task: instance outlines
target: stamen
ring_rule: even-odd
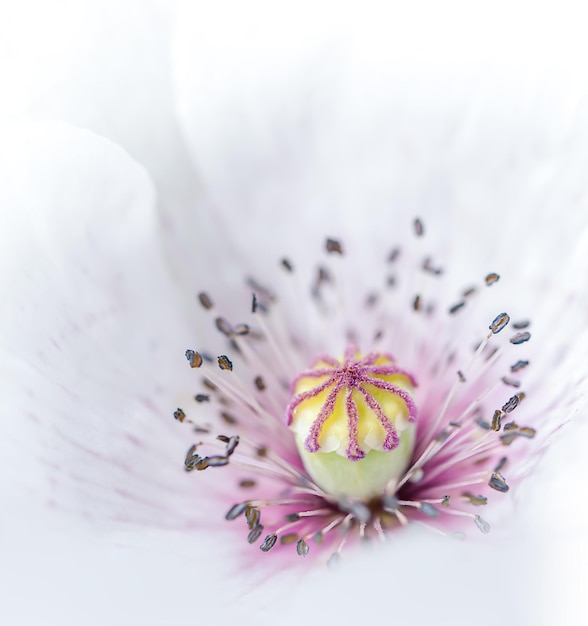
[[[485,277],[485,281],[487,286],[490,286],[496,283],[500,278],[499,274],[494,273],[490,273]]]
[[[225,370],[232,371],[233,369],[233,365],[232,363],[226,355],[222,355],[218,357],[218,364],[221,370]]]
[[[531,338],[531,334],[529,332],[525,331],[526,332],[521,332],[516,334],[510,339],[510,343],[517,345],[521,344],[527,341]]]
[[[198,294],[198,298],[200,303],[204,309],[209,310],[213,308],[213,303],[211,299],[207,293],[203,292],[202,292]]]

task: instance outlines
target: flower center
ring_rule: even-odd
[[[286,412],[287,424],[294,433],[300,455],[306,469],[315,482],[326,492],[337,497],[348,496],[366,500],[393,486],[408,465],[414,448],[416,408],[411,395],[417,383],[412,375],[396,366],[392,356],[384,353],[361,354],[351,346],[342,358],[320,357],[310,369],[299,374],[291,384],[292,397]]]

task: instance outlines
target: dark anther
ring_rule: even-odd
[[[506,327],[510,320],[510,318],[507,313],[502,313],[497,315],[494,319],[489,327],[493,334],[497,334]]]
[[[299,520],[300,519],[300,515],[297,513],[292,513],[285,516],[285,520],[289,522],[294,522]]]
[[[465,289],[463,292],[463,297],[467,298],[473,295],[476,291],[476,287],[472,287]]]
[[[520,387],[521,382],[517,380],[506,376],[504,376],[503,378],[502,376],[502,381],[505,385],[510,386],[516,388]]]
[[[530,320],[524,320],[514,323],[513,324],[513,328],[517,329],[518,330],[522,330],[528,328],[530,325]]]
[[[255,293],[252,294],[252,300],[251,310],[254,315],[257,311],[258,306],[257,297]]]
[[[390,264],[391,263],[395,262],[398,258],[400,253],[400,248],[396,247],[391,250],[388,256],[387,260]]]
[[[508,460],[506,456],[505,456],[503,457],[502,457],[497,465],[494,470],[496,472],[500,472],[505,466]]]
[[[343,249],[341,244],[338,240],[327,238],[325,244],[327,252],[331,253],[335,253],[341,255],[343,254]]]
[[[450,307],[449,312],[449,314],[454,314],[458,312],[459,310],[465,306],[465,301],[462,301],[457,303]]]
[[[213,303],[207,293],[203,292],[202,292],[198,294],[198,298],[200,303],[204,309],[209,310],[213,307]]]
[[[237,423],[237,419],[232,415],[224,411],[220,413],[220,417],[229,425],[233,425]]]
[[[518,333],[511,338],[510,341],[512,344],[517,345],[521,344],[527,341],[531,338],[531,334],[529,332],[525,331],[526,332],[522,332]]]
[[[254,480],[250,479],[244,479],[239,481],[239,487],[245,489],[250,489],[256,486],[256,482]]]
[[[175,419],[181,422],[183,422],[186,417],[186,416],[185,412],[180,408],[176,408],[178,409],[173,413]]]
[[[272,548],[273,548],[277,541],[277,535],[275,534],[271,534],[266,536],[264,540],[260,546],[260,549],[265,552],[267,552]]]
[[[309,551],[309,547],[305,540],[301,538],[297,543],[297,548],[296,546],[297,554],[300,556],[305,556],[307,555]]]
[[[267,388],[266,387],[264,380],[261,376],[257,376],[254,381],[256,387],[259,391],[263,391]]]
[[[443,272],[442,268],[437,267],[433,266],[431,258],[427,257],[423,262],[422,267],[423,270],[435,276],[440,276]]]
[[[283,545],[289,545],[293,543],[298,541],[299,537],[297,533],[286,533],[288,534],[281,535],[280,538],[280,543]]]
[[[281,261],[281,266],[289,272],[293,272],[294,269],[292,264],[289,259],[285,258],[284,257]]]
[[[485,430],[490,430],[491,428],[491,424],[487,421],[482,418],[483,417],[479,417],[475,420],[477,425]]]
[[[424,226],[422,221],[419,217],[414,220],[414,227],[415,233],[418,237],[422,237],[424,234]]]
[[[193,350],[187,349],[185,355],[189,363],[192,368],[198,368],[202,365],[203,361],[203,357],[199,353]]]
[[[198,463],[202,460],[200,456],[196,453],[197,445],[192,445],[188,451],[185,458],[185,471],[191,471],[196,469]]]
[[[475,506],[482,506],[487,504],[488,498],[482,495],[474,495],[469,492],[465,492],[461,495],[468,499],[469,503]]]
[[[500,278],[499,274],[493,273],[489,273],[485,278],[485,282],[487,286],[490,286],[496,283]]]
[[[232,455],[239,443],[240,439],[238,435],[237,435],[230,437],[228,441],[227,440],[227,445],[225,453],[227,457]]]
[[[245,513],[249,529],[251,530],[259,525],[260,517],[260,511],[255,507],[249,506]]]
[[[457,373],[458,377],[461,383],[466,382],[466,378],[462,371],[460,369]]]
[[[513,365],[510,368],[513,373],[525,368],[529,365],[529,361],[525,360],[519,360]]]
[[[490,487],[502,493],[505,493],[509,491],[509,487],[506,482],[505,478],[498,472],[493,472],[490,479],[489,483],[488,483]]]
[[[196,394],[194,397],[195,401],[199,403],[208,402],[210,399],[209,395],[203,394]]]
[[[233,365],[229,358],[225,355],[220,355],[222,356],[218,356],[218,364],[221,370],[225,370],[232,371],[233,367]]]
[[[263,526],[262,525],[258,525],[251,529],[251,530],[249,534],[248,535],[247,541],[251,544],[255,543],[259,537],[260,537],[263,530]]]
[[[228,443],[230,439],[228,436],[224,435],[219,435],[215,438],[218,440],[224,443]]]
[[[237,324],[233,329],[233,333],[238,336],[244,336],[249,334],[250,332],[250,327],[246,324]]]
[[[511,413],[518,405],[520,401],[520,399],[518,395],[514,395],[503,405],[502,410],[505,413]]]
[[[492,418],[492,422],[491,426],[493,431],[500,431],[502,418],[502,411],[498,410],[496,410]]]
[[[233,330],[230,324],[226,319],[221,317],[216,317],[215,322],[216,328],[224,335],[228,337],[232,336]]]
[[[225,517],[226,520],[233,520],[240,516],[244,513],[248,506],[248,502],[244,502],[233,505],[226,514]]]
[[[419,311],[421,308],[421,296],[417,294],[414,299],[413,302],[413,308],[415,311]]]
[[[216,456],[206,457],[205,459],[210,467],[217,467],[226,466],[229,462],[228,456],[214,455]]]

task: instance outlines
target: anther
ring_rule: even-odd
[[[424,226],[422,221],[420,218],[416,218],[413,224],[415,233],[417,237],[422,237],[424,234]]]
[[[494,413],[491,426],[493,431],[499,431],[501,427],[502,414],[503,414],[501,410],[496,410]]]
[[[237,419],[229,413],[222,411],[220,414],[220,416],[226,423],[230,425],[234,425],[237,423]]]
[[[193,350],[187,349],[185,355],[189,363],[191,368],[200,368],[203,362],[203,357],[197,352]]]
[[[233,334],[237,336],[244,336],[249,334],[250,332],[250,327],[246,324],[244,324],[240,323],[242,324],[237,324],[233,329]]]
[[[198,294],[198,298],[200,303],[204,309],[209,310],[213,308],[213,303],[208,294],[204,292],[202,292]]]
[[[489,327],[493,334],[497,334],[506,327],[510,320],[510,318],[507,313],[502,313],[497,315],[494,319]]]
[[[327,238],[325,244],[327,252],[331,253],[335,253],[341,255],[343,254],[343,249],[340,241],[331,238]]]
[[[179,421],[179,422],[183,422],[186,417],[185,413],[181,408],[177,408],[174,412],[173,414],[175,419]]]
[[[487,286],[490,286],[496,283],[500,278],[500,276],[496,273],[489,273],[485,278],[485,282]]]
[[[413,308],[415,311],[419,311],[421,308],[421,297],[418,293],[414,298],[413,303]]]
[[[260,546],[261,551],[267,552],[272,548],[274,547],[277,541],[277,535],[275,534],[271,534],[266,536],[264,540]]]
[[[196,394],[194,397],[195,401],[199,403],[202,403],[207,402],[210,400],[210,396],[206,394]]]
[[[244,480],[240,480],[238,484],[240,488],[246,489],[250,489],[256,486],[257,483],[254,480],[250,479],[242,479]]]
[[[465,301],[461,301],[457,303],[450,307],[449,312],[452,315],[456,313],[466,305]]]
[[[238,435],[234,436],[233,436],[228,439],[226,448],[225,453],[227,457],[231,456],[234,452],[239,443],[240,439]]]
[[[217,467],[226,466],[229,462],[228,456],[214,455],[216,456],[206,457],[205,458],[209,467]]]
[[[300,536],[296,533],[287,533],[285,534],[280,536],[280,544],[283,545],[289,545],[298,541]]]
[[[299,556],[305,556],[308,554],[309,550],[309,546],[303,538],[301,538],[297,543],[296,549]]]
[[[530,320],[525,320],[513,323],[513,328],[517,330],[522,330],[528,328],[530,325]]]
[[[280,261],[281,265],[285,270],[289,272],[293,272],[294,268],[290,260],[286,258],[284,258]]]
[[[391,250],[386,260],[390,263],[394,263],[398,258],[400,254],[400,248],[396,247]]]
[[[518,395],[514,395],[503,405],[502,410],[505,413],[511,413],[518,405],[520,401],[520,399]]]
[[[489,486],[497,491],[502,492],[500,493],[505,493],[509,491],[509,487],[506,482],[505,478],[498,472],[493,472],[489,481]]]
[[[508,460],[506,456],[505,456],[503,457],[502,457],[497,465],[494,470],[496,472],[500,472],[505,466]]]
[[[510,386],[516,388],[520,387],[521,383],[518,380],[505,376],[501,379],[505,385]]]
[[[529,365],[529,361],[525,360],[520,360],[513,364],[510,369],[513,373],[525,368]]]
[[[469,492],[465,492],[461,495],[469,501],[469,503],[475,506],[482,506],[487,504],[488,498],[482,495],[474,495]]]
[[[251,530],[259,525],[260,517],[260,512],[257,508],[252,506],[248,506],[245,513],[249,529]]]
[[[264,527],[261,525],[256,525],[249,533],[247,539],[248,543],[252,544],[256,542],[259,538],[260,537]]]
[[[249,505],[248,502],[244,502],[233,505],[225,515],[225,519],[230,521],[235,519],[242,515],[245,512]]]
[[[531,334],[529,332],[525,331],[526,332],[521,332],[514,335],[510,340],[511,344],[517,345],[521,344],[527,341],[531,338]]]
[[[218,359],[218,364],[221,370],[225,370],[232,371],[233,369],[233,365],[229,358],[225,355],[220,355],[222,356],[218,356],[217,361]]]
[[[228,337],[232,337],[232,328],[230,324],[226,319],[221,317],[216,317],[215,322],[216,328],[224,335]]]
[[[264,391],[266,388],[265,382],[262,376],[257,376],[254,381],[254,383],[258,391]]]

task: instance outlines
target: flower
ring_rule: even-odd
[[[536,509],[523,502],[507,526],[513,541],[493,518],[494,543],[448,546],[408,533],[377,553],[358,558],[357,565],[327,580],[305,569],[304,580],[286,573],[225,609],[253,574],[239,563],[229,524],[217,522],[222,503],[203,505],[191,474],[183,475],[178,461],[187,449],[186,432],[169,423],[169,407],[193,401],[193,372],[177,357],[205,331],[194,319],[194,294],[198,288],[214,294],[218,308],[233,312],[248,305],[232,300],[240,282],[235,266],[279,287],[270,264],[284,256],[298,260],[297,271],[304,275],[325,235],[341,238],[349,259],[362,259],[350,272],[374,278],[362,268],[376,268],[391,239],[382,217],[401,207],[394,231],[406,238],[413,216],[422,215],[431,252],[447,262],[447,294],[457,294],[462,280],[496,270],[503,279],[487,293],[505,303],[485,320],[506,309],[515,321],[530,313],[533,320],[528,388],[549,387],[524,399],[525,411],[550,396],[558,424],[581,408],[574,395],[582,391],[585,300],[577,285],[585,266],[582,252],[583,192],[584,118],[569,59],[582,59],[566,30],[566,45],[552,49],[532,41],[522,54],[511,54],[520,30],[513,15],[502,50],[515,79],[479,64],[499,30],[451,28],[452,18],[436,14],[431,27],[405,14],[397,16],[394,33],[364,29],[355,15],[354,47],[345,49],[345,36],[325,45],[318,10],[307,20],[301,6],[285,20],[290,28],[258,29],[241,15],[217,29],[210,14],[197,38],[191,36],[189,14],[175,40],[174,78],[167,68],[169,32],[157,9],[143,2],[112,5],[35,8],[18,32],[19,49],[44,51],[26,57],[1,105],[23,117],[66,121],[18,124],[2,137],[3,209],[3,267],[20,271],[3,271],[3,400],[2,447],[5,539],[6,602],[2,609],[14,623],[56,618],[60,623],[177,622],[226,617],[248,619],[247,607],[281,613],[285,623],[327,605],[332,614],[366,618],[394,593],[394,615],[430,622],[441,613],[471,617],[497,581],[506,581],[502,599],[484,608],[482,618],[529,616],[529,607],[510,601],[509,589],[520,598],[537,562],[532,557],[546,542],[537,527],[547,522],[581,527],[581,503],[569,494],[564,499],[565,515],[545,515],[546,503],[557,502],[575,475],[556,482],[551,500],[543,479]],[[542,83],[525,70],[530,67],[566,68]],[[466,42],[472,62],[449,75]],[[535,13],[523,21],[532,33],[545,31]],[[280,50],[268,56],[264,32]],[[311,30],[291,24],[296,14]],[[340,603],[353,594],[363,602]],[[383,40],[392,50],[381,56]]]
[[[490,529],[484,510],[497,494],[506,494],[511,488],[503,474],[508,472],[515,482],[562,423],[544,410],[517,408],[530,393],[523,391],[521,376],[530,364],[520,349],[531,339],[529,319],[512,322],[508,313],[498,313],[485,325],[472,310],[481,285],[491,289],[501,277],[490,271],[479,285],[465,285],[456,304],[443,287],[443,271],[428,254],[421,260],[411,252],[411,238],[401,236],[409,250],[403,265],[399,246],[383,258],[382,289],[363,293],[362,284],[344,284],[350,265],[341,265],[345,244],[326,238],[325,252],[331,264],[318,263],[307,293],[297,288],[281,309],[276,293],[251,277],[245,289],[253,291],[251,315],[237,323],[215,313],[213,299],[205,292],[198,294],[202,307],[213,315],[215,328],[226,340],[228,353],[215,358],[189,348],[185,353],[191,368],[203,375],[195,401],[206,410],[178,408],[174,415],[179,422],[192,424],[198,441],[189,448],[185,461],[186,471],[232,468],[230,483],[214,475],[212,485],[235,499],[225,516],[228,521],[246,516],[248,543],[259,543],[262,553],[294,544],[299,557],[309,554],[311,538],[321,552],[326,544],[338,560],[345,545],[357,540],[385,539],[387,534],[416,521],[438,530],[461,528],[459,523],[469,519],[485,535]],[[300,332],[291,332],[287,312],[294,310],[303,321]],[[295,272],[295,262],[282,258],[287,283]],[[538,406],[549,405],[549,391],[536,389]],[[415,219],[415,236],[424,236],[423,221]],[[517,423],[519,415],[531,425]]]

